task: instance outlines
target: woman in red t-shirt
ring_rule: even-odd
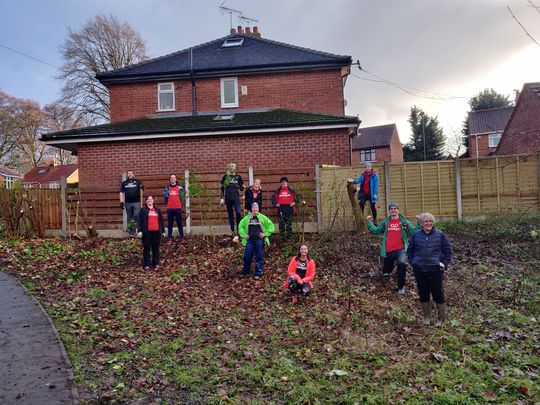
[[[140,210],[138,218],[139,224],[139,228],[142,232],[143,254],[143,262],[144,270],[150,270],[151,265],[157,270],[159,270],[160,256],[159,246],[161,237],[165,232],[163,219],[160,209],[154,206],[154,200],[152,196],[148,196],[146,199],[146,206]]]
[[[313,286],[313,282],[315,274],[315,261],[310,258],[307,245],[301,245],[298,254],[294,257],[292,259],[288,267],[288,278],[285,283],[285,286],[294,296],[292,301],[296,301],[296,295],[301,295],[305,296],[309,295]]]

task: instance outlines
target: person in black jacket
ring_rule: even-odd
[[[135,178],[132,170],[127,170],[127,179],[121,183],[121,186],[119,196],[121,209],[126,210],[127,222],[127,231],[129,235],[134,236],[138,230],[136,229],[138,216],[142,203],[142,193],[144,189],[143,183],[139,180]]]
[[[251,212],[251,208],[253,203],[257,203],[259,208],[259,212],[263,211],[262,210],[262,199],[263,201],[262,194],[261,183],[260,179],[255,179],[253,185],[246,189],[245,194],[245,209],[249,212]]]
[[[235,234],[235,223],[237,228],[241,220],[240,205],[240,197],[239,192],[244,190],[244,186],[242,177],[236,173],[236,163],[229,163],[226,172],[221,181],[221,198],[220,203],[221,205],[225,204],[227,208],[229,225],[230,225],[231,233]],[[233,209],[236,216],[236,221],[234,220]]]
[[[438,313],[438,320],[436,325],[440,325],[444,321],[446,309],[443,287],[443,281],[444,271],[450,263],[452,259],[452,247],[448,238],[442,231],[434,228],[435,220],[433,215],[429,213],[422,213],[419,217],[422,229],[414,233],[411,238],[407,251],[409,262],[412,266],[418,289],[419,297],[423,312],[423,323],[428,326],[431,321],[431,311],[430,294],[437,305]]]
[[[143,254],[143,264],[144,270],[150,270],[151,265],[157,270],[159,270],[160,258],[160,240],[165,231],[163,218],[160,209],[154,206],[154,200],[152,196],[148,196],[146,199],[146,207],[144,207],[140,210],[138,218],[139,228],[142,232]]]

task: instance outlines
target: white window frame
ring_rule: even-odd
[[[167,111],[175,111],[175,89],[174,82],[165,82],[163,83],[158,83],[157,86],[157,92],[158,112]],[[161,104],[161,100],[160,98],[161,94],[172,94],[172,107],[173,108],[169,109],[162,108]],[[163,85],[170,85],[172,89],[168,90],[162,90],[161,87]]]
[[[238,107],[239,105],[238,85],[238,81],[237,77],[228,77],[226,78],[221,78],[220,80],[221,96],[221,108],[231,108]],[[226,103],[225,100],[225,94],[224,90],[225,82],[229,82],[231,81],[235,82],[234,83],[235,95],[235,102],[231,103]]]
[[[495,133],[490,133],[488,136],[488,147],[491,148],[496,148],[498,145],[502,136],[502,132],[493,132]],[[492,140],[496,138],[497,140],[497,141],[493,146],[493,144]]]
[[[366,162],[372,162],[376,161],[376,149],[372,148],[373,149],[366,149],[360,150],[360,161],[361,163]],[[369,154],[369,158],[370,157],[373,159],[367,160],[366,158],[366,154]]]
[[[14,187],[15,179],[13,176],[8,176],[7,174],[4,179],[4,187],[7,189],[11,189]]]

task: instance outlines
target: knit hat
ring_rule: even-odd
[[[399,205],[398,204],[393,202],[394,203],[390,203],[388,207],[389,209],[391,208],[395,208],[399,209]]]
[[[284,181],[288,182],[288,178],[286,176],[282,176],[280,179],[280,183]]]

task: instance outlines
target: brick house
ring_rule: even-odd
[[[10,189],[14,187],[16,181],[20,180],[21,176],[17,171],[3,165],[0,165],[0,187],[8,189]]]
[[[352,139],[352,164],[357,165],[367,162],[371,162],[378,165],[383,164],[385,160],[394,163],[403,162],[403,149],[399,137],[397,128],[395,124],[390,124],[386,125],[376,126],[358,129],[358,135]]]
[[[42,165],[34,167],[24,175],[22,182],[24,187],[33,188],[42,188],[57,189],[61,187],[61,181],[63,177],[66,177],[67,184],[74,184],[78,183],[79,177],[78,165],[76,164],[58,165],[51,164],[47,165]]]
[[[498,155],[502,155],[528,153],[532,153],[540,150],[540,82],[536,83],[525,83],[520,93],[513,112],[505,128],[495,153]]]
[[[78,156],[80,189],[118,186],[120,177],[128,168],[139,174],[179,173],[186,169],[223,170],[229,161],[237,162],[241,169],[249,166],[264,167],[313,167],[317,164],[350,165],[350,135],[356,133],[359,118],[344,116],[344,86],[350,70],[351,57],[331,54],[290,45],[262,38],[256,27],[252,31],[239,27],[225,37],[118,70],[101,74],[96,77],[109,89],[111,122],[107,124],[47,134],[42,139],[48,144],[70,150]]]
[[[504,130],[515,107],[505,107],[474,111],[468,113],[468,133],[469,156],[475,158],[488,156],[494,154],[496,150]]]

